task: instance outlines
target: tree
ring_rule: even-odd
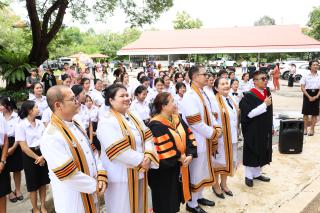
[[[183,12],[178,12],[175,19],[173,21],[174,29],[192,29],[197,28],[197,29],[201,28],[203,24],[201,20],[197,18],[198,19],[192,19],[192,17],[185,11],[181,11]]]
[[[307,24],[307,26],[310,28],[307,30],[307,34],[312,37],[318,40],[320,40],[320,6],[318,7],[314,7],[312,11],[310,12],[309,16],[309,20]]]
[[[32,34],[32,47],[29,56],[29,63],[34,64],[38,66],[49,58],[49,53],[48,46],[58,33],[62,26],[64,17],[67,12],[70,12],[73,17],[84,22],[86,21],[85,17],[90,13],[95,14],[98,21],[105,20],[108,15],[112,14],[115,10],[119,8],[123,10],[127,16],[128,22],[130,22],[132,26],[141,26],[146,23],[150,24],[159,17],[162,12],[173,6],[173,0],[145,0],[139,4],[131,0],[99,0],[91,2],[82,0],[81,1],[75,0],[53,0],[49,1],[45,0],[26,0],[26,6],[30,22]]]
[[[265,15],[266,16],[261,17],[259,20],[254,23],[254,26],[261,26],[272,25],[276,25],[276,24],[274,19],[270,17]]]

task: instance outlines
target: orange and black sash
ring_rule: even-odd
[[[216,146],[217,148],[217,131],[215,131],[215,132],[211,139],[206,139],[207,143],[207,161],[209,172],[210,177],[207,179],[202,180],[201,182],[195,185],[192,185],[192,191],[196,192],[200,190],[202,187],[214,185],[216,181],[215,178],[214,172],[214,168],[211,159],[211,157],[215,148]],[[204,123],[209,126],[213,126],[212,125],[210,117],[210,113],[202,95],[200,89],[193,84],[191,84],[191,87],[196,93],[199,97],[201,101],[203,106],[204,116]]]
[[[167,126],[170,133],[173,136],[174,142],[177,148],[181,153],[181,154],[185,154],[186,152],[187,134],[184,129],[182,124],[181,123],[178,115],[172,115],[172,122],[170,122],[166,119],[161,116],[162,115],[158,115],[151,119],[154,120],[158,121]],[[183,191],[184,201],[187,201],[191,199],[191,195],[189,185],[189,168],[187,167],[182,166],[181,165],[180,170],[182,177],[182,187]],[[175,152],[176,153],[174,150],[170,150]]]
[[[230,123],[230,118],[228,110],[226,105],[225,104],[221,95],[217,93],[216,98],[220,112],[223,133],[223,137],[224,147],[225,152],[226,166],[224,167],[216,167],[214,171],[220,174],[224,174],[232,176],[234,172],[233,165],[233,160],[232,141],[232,137]],[[234,106],[236,107],[235,103]]]
[[[77,140],[69,129],[61,119],[53,113],[51,119],[51,123],[61,132],[65,139],[68,145],[73,157],[73,159],[79,171],[80,171],[90,176],[90,173],[88,165],[83,151],[80,144],[79,144]],[[86,213],[93,213],[97,212],[96,207],[94,202],[94,198],[92,194],[81,193],[81,197],[84,205],[84,209]]]
[[[142,184],[142,203],[143,213],[148,213],[148,208],[147,185],[147,172],[144,171],[139,167],[136,168],[128,169],[127,174],[128,172],[128,179],[129,197],[130,203],[131,213],[139,213],[139,171],[144,173],[144,176]],[[120,126],[123,135],[127,140],[130,145],[131,149],[136,150],[136,145],[135,138],[130,128],[125,119],[122,118],[121,114],[111,109],[110,108],[111,113],[115,116]],[[144,139],[147,137],[140,123],[137,118],[130,113],[128,113],[134,124],[140,133],[142,145],[144,151]],[[158,157],[152,156],[156,159]]]

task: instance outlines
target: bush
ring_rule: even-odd
[[[21,102],[22,102],[28,99],[28,95],[29,93],[28,89],[22,89],[18,91],[7,90],[3,88],[0,88],[0,96],[7,96],[13,99],[16,103]]]

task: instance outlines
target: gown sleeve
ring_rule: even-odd
[[[194,158],[197,158],[197,144],[194,136],[191,130],[184,121],[185,120],[181,119],[181,122],[185,131],[187,136],[186,139],[186,155],[190,155]]]

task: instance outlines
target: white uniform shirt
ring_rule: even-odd
[[[205,86],[203,89],[204,92],[206,93],[210,100],[210,102],[216,101],[216,98],[212,88],[208,87],[209,86]]]
[[[93,89],[93,90],[89,92],[89,95],[92,99],[95,105],[100,106],[104,104],[105,100],[102,94],[102,92],[95,89]]]
[[[47,123],[47,124],[51,121],[51,117],[52,113],[51,109],[48,107],[43,113],[41,120],[43,123]]]
[[[247,82],[241,81],[239,84],[239,90],[242,92],[246,92],[253,88],[252,86],[254,85],[252,84],[248,81]]]
[[[316,75],[312,75],[310,72],[308,75],[302,77],[300,81],[300,84],[305,86],[305,89],[320,89],[320,75],[317,73]]]
[[[39,116],[42,116],[44,111],[45,111],[46,108],[48,108],[48,104],[47,101],[46,96],[42,96],[41,99],[36,98],[34,95],[30,95],[29,100],[35,101],[39,109]]]
[[[231,87],[229,94],[229,95],[236,103],[238,107],[239,105],[239,104],[243,96],[243,94],[238,88],[238,91],[236,92],[234,92],[232,88]],[[238,95],[234,94],[234,93],[238,93],[236,94]]]
[[[182,98],[179,94],[175,94],[174,99],[178,109],[179,114],[182,114],[183,110],[183,105],[182,104],[183,96]]]
[[[0,116],[0,145],[1,147],[4,143],[5,134],[6,136],[7,134],[8,128],[4,118],[1,114]]]
[[[36,147],[40,145],[40,139],[45,129],[44,125],[40,120],[36,119],[35,122],[35,127],[33,127],[26,117],[22,121],[21,119],[15,131],[15,141],[20,141],[18,142],[24,141],[27,143],[28,147]]]
[[[86,130],[89,126],[89,121],[90,117],[89,112],[86,106],[82,104],[81,104],[79,113],[75,115],[74,114],[73,120],[74,120],[78,123],[79,123],[82,128]]]
[[[98,120],[98,116],[99,108],[97,106],[93,105],[90,109],[87,107],[87,110],[89,114],[89,118],[91,122],[97,122]]]
[[[15,129],[16,129],[20,119],[17,113],[16,112],[12,112],[11,116],[10,116],[9,120],[6,120],[4,116],[3,117],[5,121],[7,124],[7,136],[10,137],[14,137],[15,135]]]
[[[130,111],[132,111],[136,113],[141,120],[145,120],[150,119],[150,109],[148,103],[146,101],[142,102],[138,101],[139,100],[134,100],[131,105],[130,107]]]

